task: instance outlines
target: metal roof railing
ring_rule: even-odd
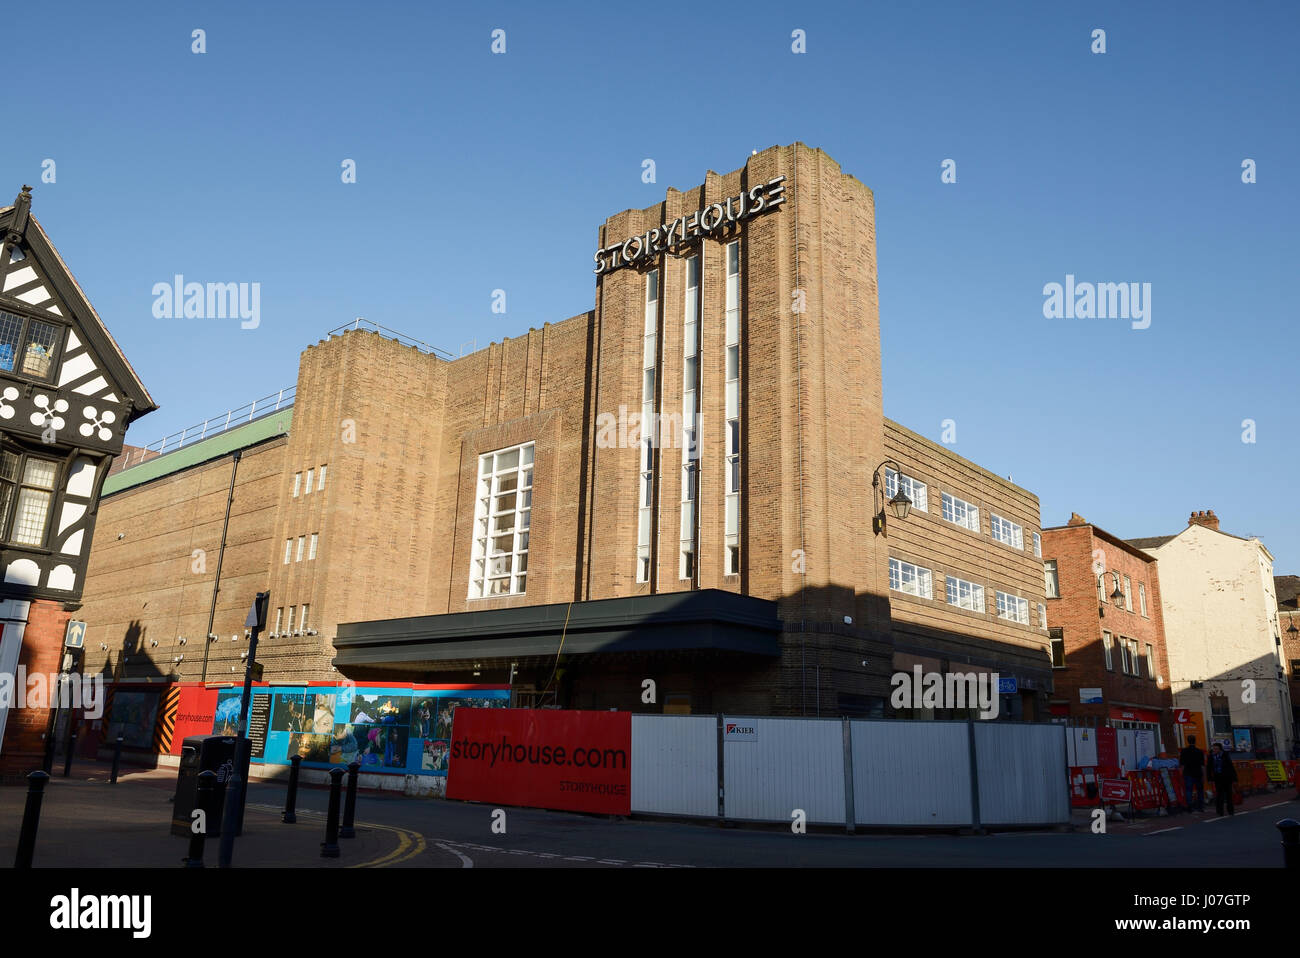
[[[132,449],[122,454],[124,470],[224,432],[293,405],[296,393],[296,384],[208,419],[203,422],[174,433],[146,446]]]
[[[352,322],[331,330],[326,334],[331,336],[352,330],[364,329],[376,332],[385,338],[391,339],[426,352],[452,359],[456,358],[453,354],[445,350],[391,329],[369,320],[359,317]]]

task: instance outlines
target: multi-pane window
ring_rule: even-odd
[[[63,336],[63,327],[33,319],[27,319],[5,311],[0,311],[0,370],[37,378],[48,378],[54,366]]]
[[[1125,575],[1123,578],[1123,587],[1125,607],[1127,611],[1133,611],[1131,581],[1129,576]]]
[[[928,511],[928,504],[927,485],[906,474],[899,475],[895,470],[886,467],[885,476],[886,499],[893,498],[899,490],[900,486],[904,494],[910,499],[912,504],[911,508],[923,512]]]
[[[301,561],[304,553],[305,539],[305,535],[300,535],[297,539],[297,547],[296,551],[295,562]]]
[[[890,589],[928,599],[932,598],[932,575],[931,570],[891,557],[889,563]]]
[[[529,443],[480,456],[469,596],[475,598],[524,593],[526,589],[533,476],[534,445]]]
[[[952,576],[946,576],[946,591],[948,604],[981,613],[985,612],[984,590],[983,586]]]
[[[1028,600],[1018,596],[998,591],[996,594],[998,617],[1026,625],[1029,623]]]
[[[288,612],[286,624],[286,632],[291,634],[294,630],[295,611],[296,607],[291,605],[288,609]]]
[[[315,560],[317,553],[318,537],[318,533],[312,533],[309,540],[308,557],[309,560]]]
[[[1226,736],[1231,734],[1231,728],[1230,705],[1227,696],[1211,695],[1210,700],[1213,735]]]
[[[297,472],[294,477],[292,493],[292,497],[298,497],[300,492],[302,476],[302,472]]]
[[[310,606],[307,602],[301,605],[300,614],[300,620],[299,629],[305,632],[309,627],[309,614]]]
[[[643,356],[643,385],[640,422],[639,499],[636,581],[641,584],[650,580],[654,495],[654,452],[656,441],[655,396],[656,392],[659,283],[659,270],[651,270],[646,276],[644,313]]]
[[[978,507],[948,493],[942,493],[942,515],[945,520],[978,532],[980,531],[979,512]]]
[[[275,624],[272,632],[277,635],[280,634],[280,630],[283,619],[284,607],[278,607],[276,611]]]
[[[318,471],[317,491],[323,490],[325,484],[327,465],[321,465]]]
[[[699,322],[700,257],[696,255],[687,260],[687,278],[684,311],[683,357],[683,410],[680,542],[679,575],[680,579],[693,579],[696,571],[696,508],[698,484],[698,424],[697,415],[699,388]]]
[[[1114,671],[1113,658],[1113,642],[1112,633],[1108,631],[1103,631],[1102,637],[1105,665],[1107,671]]]
[[[293,537],[286,539],[286,542],[283,563],[287,564],[291,561],[293,541]]]
[[[725,511],[724,568],[725,574],[738,574],[740,570],[739,514],[740,510],[740,419],[739,415],[740,373],[739,345],[740,303],[739,242],[731,242],[726,248],[725,311],[725,371],[724,375],[725,403]]]
[[[1139,592],[1140,612],[1143,617],[1147,617],[1146,591],[1144,583],[1139,583]]]
[[[1042,554],[1041,545],[1041,535],[1036,532],[1032,534],[1033,550],[1034,555],[1041,558]]]
[[[40,546],[44,544],[52,499],[58,471],[58,462],[35,458],[8,450],[0,450],[0,521],[3,525],[3,538],[14,544]]]
[[[1133,663],[1130,639],[1120,636],[1119,643],[1121,654],[1121,668],[1123,673],[1127,675],[1133,675],[1137,664]]]
[[[1130,656],[1132,664],[1132,675],[1141,677],[1141,668],[1140,647],[1138,641],[1134,639],[1130,639]]]
[[[306,472],[304,494],[310,494],[313,489],[314,469],[310,468]]]
[[[1056,560],[1048,560],[1044,562],[1045,586],[1045,594],[1047,598],[1060,598],[1058,569]]]
[[[1049,630],[1049,637],[1051,652],[1052,667],[1057,668],[1064,668],[1066,665],[1065,654],[1065,644],[1063,634],[1063,630],[1059,628]]]
[[[1046,606],[1042,603],[1037,603],[1038,620],[1038,624],[1041,629],[1047,629],[1047,625]]]
[[[1145,647],[1145,656],[1147,664],[1148,678],[1154,679],[1156,675],[1154,656],[1154,649],[1152,644],[1148,643]]]
[[[994,514],[991,514],[991,523],[992,537],[998,541],[1018,549],[1023,549],[1023,526]]]

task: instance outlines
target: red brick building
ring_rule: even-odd
[[[1292,704],[1293,722],[1292,737],[1294,742],[1300,743],[1300,703],[1300,668],[1300,576],[1285,575],[1274,577],[1275,591],[1277,602],[1283,665],[1289,680],[1290,700]]]
[[[1171,706],[1172,702],[1157,563],[1152,557],[1075,514],[1066,526],[1043,528],[1043,554],[1049,633],[1052,643],[1055,692],[1050,707],[1052,715],[1069,724],[1158,730],[1165,751],[1176,747]]]
[[[0,675],[13,694],[0,703],[0,772],[25,772],[40,766],[53,728],[50,676],[78,668],[78,650],[64,654],[68,624],[79,608],[102,486],[129,423],[157,407],[35,218],[30,215],[31,189],[25,186],[13,205],[0,210],[0,624]]]

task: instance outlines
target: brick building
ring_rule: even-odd
[[[1275,591],[1277,602],[1283,664],[1288,677],[1290,697],[1292,708],[1292,727],[1293,753],[1300,752],[1300,576],[1285,575],[1274,577]]]
[[[243,613],[254,590],[270,588],[273,621],[259,655],[271,679],[384,678],[414,681],[510,681],[520,703],[557,702],[575,707],[803,714],[881,714],[895,668],[998,672],[1017,681],[1004,711],[1025,718],[1042,714],[1050,685],[1036,497],[883,417],[873,194],[820,151],[799,144],[756,152],[743,168],[606,220],[597,233],[595,308],[456,359],[361,327],[333,335],[303,352],[291,413],[282,410],[115,474],[108,485],[90,570],[91,642],[103,668],[121,677],[227,678],[242,670]],[[873,518],[899,489],[918,498],[911,515],[873,531]],[[655,702],[643,701],[644,680],[656,682]]]
[[[101,487],[130,423],[156,406],[31,211],[30,187],[24,187],[12,206],[0,209],[0,589],[0,682],[6,693],[0,704],[0,772],[26,772],[41,765],[47,742],[53,742],[55,712],[50,692],[63,682],[49,678],[76,667],[77,650],[64,653],[69,622],[80,607]],[[69,705],[81,705],[81,694],[67,699]]]
[[[1043,528],[1043,555],[1049,632],[1052,643],[1055,691],[1050,708],[1052,715],[1072,725],[1149,729],[1157,734],[1157,752],[1181,746],[1173,727],[1171,686],[1157,562],[1147,554],[1073,513],[1065,526]]]

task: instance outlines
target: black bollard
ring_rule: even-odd
[[[63,773],[63,777],[67,778],[70,774],[76,742],[76,732],[73,731],[69,740],[65,757],[65,761]]]
[[[331,780],[326,829],[326,839],[322,844],[321,857],[336,858],[340,856],[340,850],[338,842],[341,783],[344,772],[342,768],[335,767],[329,770]]]
[[[117,784],[119,769],[123,740],[123,736],[117,736],[115,745],[110,778],[110,784]]]
[[[343,820],[339,834],[339,838],[355,838],[354,820],[360,763],[354,761],[348,765],[348,781]]]
[[[31,869],[43,797],[45,787],[50,777],[45,771],[35,771],[28,775],[29,786],[15,861],[15,868],[24,869]]]
[[[289,824],[296,823],[296,796],[299,779],[300,768],[302,757],[296,754],[291,757],[291,769],[285,807],[282,817],[282,822]]]
[[[217,776],[212,770],[205,770],[198,775],[196,793],[195,808],[202,811],[201,819],[203,827],[195,831],[193,819],[191,823],[191,834],[188,855],[183,861],[186,868],[203,868],[204,847],[207,833],[207,821],[214,812],[213,799]]]
[[[1284,863],[1283,867],[1287,869],[1300,869],[1300,821],[1293,819],[1285,819],[1276,823],[1276,827],[1282,832],[1282,843]]]

